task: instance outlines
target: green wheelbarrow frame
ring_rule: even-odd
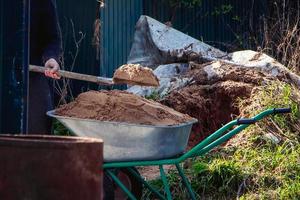
[[[129,190],[119,179],[115,173],[115,172],[122,168],[127,168],[130,173],[142,184],[152,192],[158,199],[165,200],[171,200],[172,198],[170,189],[164,169],[164,165],[175,165],[179,175],[181,177],[182,181],[188,192],[191,199],[193,200],[197,199],[189,181],[185,175],[180,163],[184,162],[187,159],[196,157],[201,156],[205,154],[217,146],[227,141],[235,135],[243,130],[249,126],[271,114],[286,113],[290,113],[292,109],[288,108],[272,108],[274,109],[269,109],[262,112],[252,118],[237,119],[230,122],[216,131],[201,142],[190,150],[182,155],[178,157],[171,158],[158,160],[148,161],[138,161],[120,162],[104,163],[103,166],[104,172],[106,172],[119,187],[127,194],[129,199],[136,200],[136,198]],[[160,177],[161,177],[166,195],[166,197],[162,195],[159,191],[152,186],[142,177],[133,169],[138,166],[159,166],[160,172]],[[229,131],[226,133],[224,132]]]

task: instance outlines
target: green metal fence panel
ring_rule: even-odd
[[[114,70],[127,61],[133,39],[135,25],[137,21],[142,13],[143,8],[142,6],[143,4],[141,0],[106,0],[105,5],[100,11],[100,18],[102,22],[102,38],[101,42],[102,46],[100,61],[101,62],[100,67],[101,75],[103,76],[112,77]]]
[[[96,19],[96,13],[98,8],[98,4],[96,0],[82,0],[78,1],[70,0],[60,0],[56,1],[57,7],[63,39],[64,59],[64,66],[66,70],[71,70],[75,72],[93,75],[99,75],[99,62],[96,58],[96,50],[92,43],[94,32],[94,23]],[[96,87],[94,85],[86,82],[76,81],[72,81],[72,90],[75,95],[90,88]],[[78,42],[83,35],[84,37],[80,43]],[[75,59],[74,67],[72,69],[73,63]],[[80,46],[77,49],[76,43]]]
[[[18,0],[13,0],[9,1],[1,1],[1,17],[2,25],[1,36],[2,40],[1,49],[2,60],[0,64],[2,78],[0,83],[2,91],[1,92],[0,116],[1,126],[0,133],[26,133],[27,123],[27,95],[28,61],[29,57],[28,50],[28,20],[29,0],[20,1]]]
[[[230,50],[229,44],[235,41],[240,43],[239,38],[241,32],[246,33],[251,22],[253,27],[259,24],[259,19],[267,9],[266,0],[240,1],[242,0],[202,0],[201,5],[194,8],[184,7],[178,8],[173,18],[173,27],[191,36],[225,50]],[[167,0],[144,0],[144,14],[152,17],[160,21],[165,22],[170,21],[173,9],[169,5]],[[250,20],[249,16],[252,16]],[[252,14],[249,12],[253,11]]]

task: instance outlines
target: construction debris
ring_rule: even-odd
[[[138,21],[136,27],[133,44],[131,50],[127,63],[141,64],[150,68],[155,69],[157,66],[166,64],[175,63],[187,63],[190,61],[203,61],[215,59],[223,59],[227,57],[227,54],[211,46],[193,38],[152,18],[148,16],[142,15]]]

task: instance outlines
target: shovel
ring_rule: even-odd
[[[90,82],[96,83],[100,85],[115,85],[115,84],[112,79],[113,78],[100,77],[89,75],[72,72],[61,70],[58,71],[59,76],[71,79],[73,79]],[[43,73],[45,72],[45,68],[40,66],[33,65],[29,65],[29,71],[34,72]]]
[[[137,80],[130,80],[130,78],[126,78],[121,80],[116,79],[115,82],[113,78],[100,77],[96,76],[83,74],[72,72],[61,70],[59,70],[58,75],[62,77],[84,81],[92,82],[101,85],[106,85],[108,86],[126,84],[131,85],[150,86],[157,87],[158,85],[153,83],[147,82],[146,77],[144,80],[143,78],[136,81]],[[29,65],[29,71],[34,72],[40,73],[44,73],[45,72],[45,68],[40,66],[33,65]]]

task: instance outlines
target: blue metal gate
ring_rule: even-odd
[[[126,63],[132,43],[135,25],[137,21],[142,13],[143,8],[143,4],[141,0],[105,0],[105,7],[100,10],[100,18],[102,22],[102,36],[101,45],[102,47],[100,59],[100,72],[102,76],[112,77],[114,70],[122,64]]]

